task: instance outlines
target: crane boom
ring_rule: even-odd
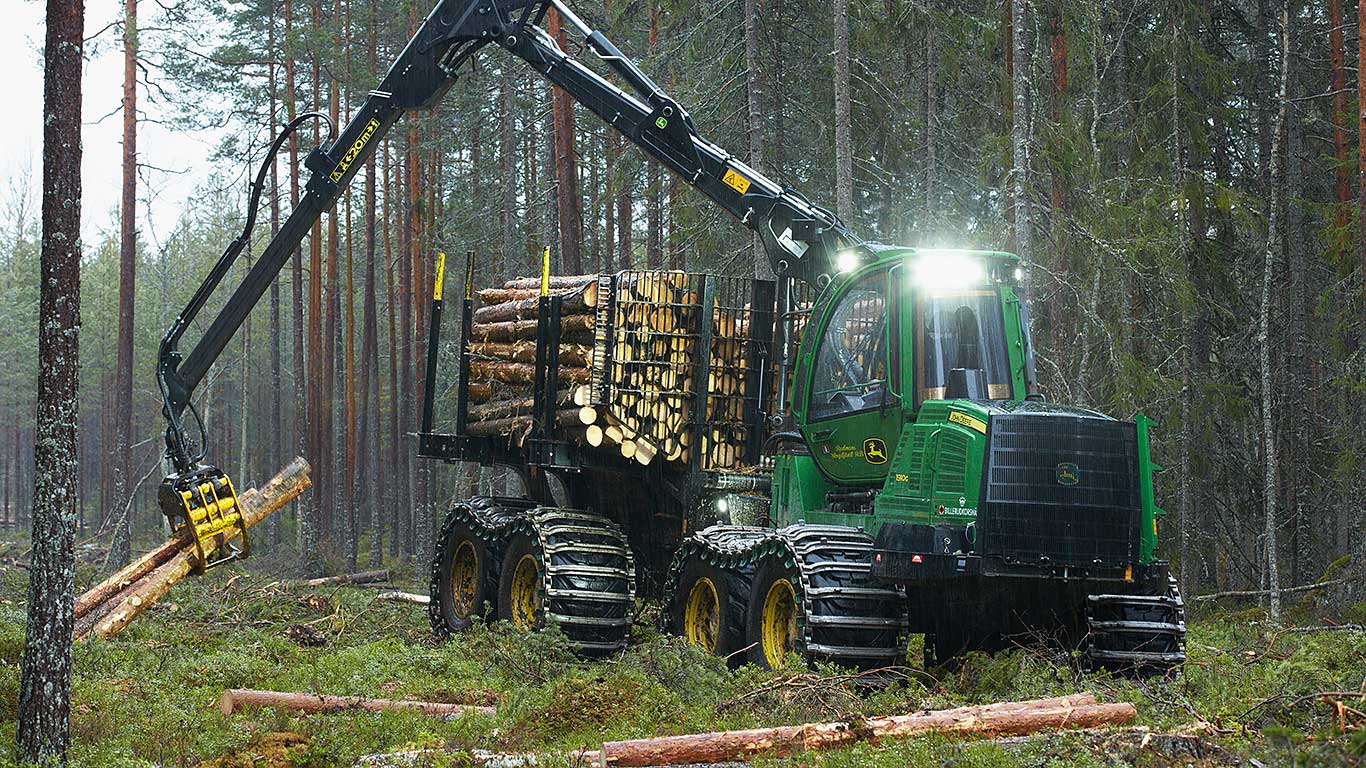
[[[492,42],[521,59],[655,159],[757,233],[781,286],[793,279],[822,288],[836,271],[837,254],[849,248],[862,252],[862,241],[832,213],[771,179],[699,135],[689,114],[604,35],[590,26],[561,0],[439,0],[377,87],[334,139],[310,152],[304,163],[310,173],[304,196],[187,356],[178,351],[179,341],[248,243],[265,172],[284,138],[306,119],[327,119],[314,112],[293,121],[275,140],[250,195],[247,228],[231,243],[162,340],[156,371],[168,424],[165,444],[175,472],[162,484],[177,498],[162,504],[169,517],[195,518],[186,488],[206,488],[223,474],[201,464],[204,454],[202,431],[198,451],[192,450],[182,421],[188,409],[197,419],[191,395],[321,214],[331,209],[352,179],[374,154],[379,141],[406,112],[433,107],[456,81],[462,66],[479,50]],[[584,39],[584,43],[630,90],[623,89],[566,52],[540,26],[552,6]],[[778,298],[785,308],[786,290]],[[204,505],[218,506],[206,496]]]

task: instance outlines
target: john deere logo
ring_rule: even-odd
[[[1079,468],[1075,463],[1065,462],[1057,465],[1055,472],[1056,483],[1065,486],[1076,486],[1079,482]]]
[[[866,438],[863,444],[863,452],[866,461],[871,464],[878,465],[887,463],[888,457],[885,442],[879,438]]]

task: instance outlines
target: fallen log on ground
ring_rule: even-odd
[[[307,580],[296,583],[303,586],[321,586],[369,583],[387,581],[391,575],[388,569],[378,570],[324,577]]]
[[[496,712],[494,707],[407,700],[396,700],[246,689],[227,689],[220,698],[219,708],[223,715],[230,715],[246,707],[268,707],[306,714],[328,713],[356,709],[370,711],[379,711],[391,709],[412,709],[431,716],[453,717],[471,713],[493,716]]]
[[[1193,602],[1197,602],[1228,598],[1235,598],[1258,597],[1269,595],[1272,590],[1239,590],[1212,593],[1194,596],[1189,599]],[[1281,588],[1276,591],[1282,594],[1289,594],[1312,591],[1348,583],[1350,579],[1343,578],[1310,584]]]
[[[409,603],[421,605],[429,605],[431,596],[400,591],[385,591],[377,595],[378,600]]]
[[[988,737],[1019,736],[1047,730],[1095,728],[1099,726],[1128,723],[1137,717],[1132,703],[1099,704],[1089,692],[1067,696],[871,718],[860,721],[843,721],[664,737],[602,743],[602,748],[556,755],[480,753],[470,755],[477,765],[493,768],[555,764],[613,767],[727,763],[766,755],[783,756],[806,750],[819,750],[866,741],[873,743],[932,732]],[[363,757],[362,766],[407,766],[440,753],[435,750],[421,750]]]
[[[93,634],[105,639],[113,637],[170,590],[172,586],[193,571],[197,563],[193,544],[187,535],[169,540],[154,552],[174,543],[180,548],[164,563],[152,567],[125,585],[108,579],[95,588],[106,596],[98,600],[94,590],[86,593],[79,602],[87,604],[75,626],[74,639],[81,640]],[[298,496],[311,485],[308,463],[301,457],[297,457],[260,489],[252,489],[238,495],[245,526],[250,528]],[[135,563],[141,569],[160,556],[149,560],[146,555]]]
[[[988,736],[1020,735],[1048,729],[1093,727],[1104,724],[1128,723],[1137,717],[1133,704],[1097,704],[1088,693],[1076,697],[985,705],[905,715],[870,718],[861,722],[842,721],[603,743],[598,765],[627,766],[709,763],[748,758],[763,754],[785,755],[804,750],[824,749],[865,741],[875,742],[930,732]]]

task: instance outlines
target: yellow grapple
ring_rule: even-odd
[[[173,532],[188,528],[194,543],[198,570],[205,570],[248,555],[250,549],[247,528],[244,523],[237,493],[227,475],[217,468],[205,466],[185,475],[171,475],[163,480],[159,489],[159,502]],[[229,540],[233,535],[240,536],[240,545]]]

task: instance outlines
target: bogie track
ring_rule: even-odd
[[[1085,658],[1088,666],[1138,674],[1143,676],[1162,675],[1180,668],[1185,663],[1185,617],[1184,604],[1175,578],[1168,575],[1165,589],[1154,595],[1114,594],[1097,594],[1088,596],[1086,612],[1087,634],[1084,646]]]
[[[779,663],[781,649],[765,648],[763,610],[782,604],[783,594],[774,593],[774,584],[785,580],[795,603],[794,631],[790,648],[809,661],[824,660],[864,668],[897,662],[904,655],[907,617],[904,597],[898,588],[869,584],[873,540],[861,531],[847,527],[799,524],[780,529],[730,526],[713,526],[698,532],[685,541],[675,557],[670,573],[672,616],[679,613],[678,601],[686,599],[680,584],[688,563],[696,558],[727,573],[731,580],[728,622],[745,628],[744,643],[752,661],[773,667]],[[748,600],[735,599],[737,594],[747,594]],[[769,626],[769,634],[782,629]]]
[[[484,594],[506,598],[513,586],[496,583],[501,576],[511,578],[518,570],[502,562],[511,542],[523,542],[518,548],[535,559],[535,594],[526,600],[536,613],[531,623],[538,628],[553,621],[584,655],[604,655],[625,647],[634,612],[635,594],[635,564],[623,533],[617,525],[605,517],[588,512],[539,506],[525,499],[494,499],[479,497],[452,506],[442,530],[442,537],[433,563],[430,614],[434,631],[443,636],[457,630],[445,619],[453,592],[442,585],[451,579],[443,577],[442,566],[452,560],[447,551],[459,531],[471,530],[491,554],[482,575],[489,587]],[[494,605],[497,615],[510,616],[511,605]]]

